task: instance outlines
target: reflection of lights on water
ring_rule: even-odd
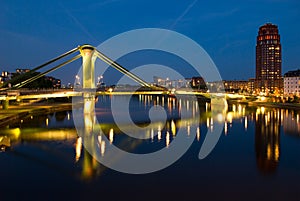
[[[267,159],[271,159],[271,155],[273,153],[271,152],[271,148],[270,144],[268,144],[267,149]]]
[[[230,111],[227,115],[227,118],[226,118],[229,122],[231,124],[233,119],[233,115]]]
[[[190,125],[188,123],[187,128],[187,135],[190,136]]]
[[[223,114],[219,113],[217,116],[217,120],[218,122],[222,122],[223,120]]]
[[[159,125],[158,130],[158,136],[157,134],[158,140],[161,140],[161,127]]]
[[[200,128],[198,126],[196,130],[197,141],[200,141]]]
[[[244,126],[246,131],[247,131],[248,124],[247,120],[247,116],[246,115],[245,120]]]
[[[281,109],[281,124],[283,124],[284,114],[283,116],[284,111],[285,110]]]
[[[180,98],[179,100],[178,109],[179,114],[181,111],[181,107],[182,103]]]
[[[105,151],[105,141],[101,141],[100,152],[102,156],[104,155]]]
[[[228,125],[226,121],[225,120],[224,129],[224,134],[227,135],[228,131]]]
[[[235,112],[236,112],[236,105],[233,104],[232,107],[232,111]]]
[[[164,106],[164,97],[162,97],[162,106]]]
[[[275,160],[278,161],[279,159],[279,147],[277,143],[275,146]]]
[[[168,131],[167,130],[166,137],[166,146],[168,147],[170,143],[170,135]]]
[[[205,108],[206,106],[206,111],[208,111],[208,103],[206,101]]]
[[[209,123],[209,118],[207,118],[207,123],[206,121],[207,125],[206,123],[207,127],[208,128],[210,124]]]
[[[98,137],[98,141],[99,147],[101,145],[102,137],[100,134]]]
[[[261,107],[261,113],[264,114],[265,112],[265,107]]]
[[[161,140],[161,131],[158,131],[158,135],[156,136],[158,136],[158,140]]]
[[[189,110],[189,100],[187,100],[186,104],[186,108],[188,112]]]
[[[238,108],[238,113],[241,114],[242,112],[242,107],[239,103]]]
[[[49,119],[47,117],[45,121],[46,126],[48,126],[49,123]]]
[[[175,111],[176,106],[175,108],[176,105],[175,104],[175,99],[173,99],[173,108]]]
[[[298,113],[296,117],[297,123],[299,123],[299,115]]]
[[[112,128],[111,128],[109,132],[109,140],[111,144],[113,141],[114,136],[114,132]]]
[[[150,134],[151,132],[150,136],[151,134],[151,139],[153,142],[154,136],[154,130],[152,128]]]
[[[32,116],[29,118],[33,119],[33,116]]]
[[[176,135],[176,126],[173,120],[171,122],[171,130],[173,135]]]
[[[76,153],[75,157],[75,161],[76,163],[79,159],[81,155],[82,145],[82,138],[80,137],[78,137],[76,141],[75,150],[75,155]]]
[[[245,107],[243,107],[242,112],[243,117],[245,114]]]

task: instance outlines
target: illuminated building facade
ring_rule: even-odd
[[[248,90],[248,81],[242,80],[223,80],[224,88],[226,92],[247,92]]]
[[[273,93],[277,91],[281,92],[283,88],[283,82],[281,74],[281,48],[280,37],[277,25],[272,24],[268,23],[259,28],[257,39],[256,48],[256,77],[255,88],[260,92],[269,93]]]
[[[288,71],[288,72],[284,74],[284,95],[293,95],[300,96],[300,69],[293,71]]]

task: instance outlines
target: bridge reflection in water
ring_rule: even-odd
[[[222,115],[225,120],[223,135],[230,135],[235,124],[242,124],[244,131],[246,131],[250,125],[255,125],[255,135],[252,136],[255,140],[255,153],[257,161],[257,167],[264,173],[274,173],[280,160],[280,127],[282,126],[286,134],[290,133],[299,137],[300,130],[299,113],[295,111],[290,111],[282,109],[269,109],[262,107],[248,107],[244,105],[236,104],[226,106],[223,112],[214,117],[210,110],[210,103],[199,103],[199,101],[190,101],[181,96],[177,98],[165,96],[136,95],[130,99],[135,106],[131,112],[133,121],[141,127],[149,125],[149,118],[148,113],[150,108],[155,105],[160,105],[166,110],[167,118],[167,122],[154,122],[145,130],[143,134],[147,139],[136,139],[124,135],[117,125],[114,124],[110,110],[110,103],[112,98],[125,98],[120,96],[99,96],[96,104],[95,115],[100,123],[92,125],[85,129],[99,129],[99,135],[93,137],[92,145],[95,151],[99,152],[103,157],[106,153],[106,149],[113,144],[128,152],[137,153],[146,153],[155,151],[164,147],[168,147],[174,138],[176,138],[178,128],[185,128],[187,138],[192,132],[196,133],[196,139],[194,143],[202,143],[206,130],[214,130],[214,125]],[[63,167],[67,157],[70,164],[80,164],[80,168],[72,172],[73,176],[86,180],[92,179],[102,174],[105,169],[105,167],[98,163],[83,146],[84,137],[80,137],[74,128],[71,110],[47,115],[30,116],[13,123],[6,128],[1,129],[0,140],[3,152],[7,148],[11,151],[24,156],[16,147],[28,144],[33,144],[39,150],[49,152],[56,157],[56,164],[58,169],[65,169],[58,166],[61,162]],[[66,154],[64,149],[51,150],[51,148],[45,148],[52,142],[62,142],[72,147],[73,154]],[[181,119],[181,114],[185,110],[191,110],[191,116],[185,119]],[[39,163],[50,164],[46,157],[42,159],[37,157]],[[34,160],[35,155],[31,153],[26,153]],[[87,120],[95,123],[93,116]],[[198,111],[200,116],[196,118],[194,116]],[[104,138],[108,139],[109,143],[104,142]],[[90,113],[86,113],[83,115],[90,115]]]

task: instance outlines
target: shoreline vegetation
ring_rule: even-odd
[[[72,102],[57,102],[51,101],[53,102],[40,102],[28,104],[10,105],[8,109],[0,109],[0,129],[8,125],[12,122],[22,118],[26,118],[28,116],[43,114],[48,114],[61,111],[72,110]],[[227,99],[228,104],[240,104],[247,105],[251,107],[263,107],[276,108],[289,109],[300,110],[300,103],[289,103],[261,101],[255,100],[231,99]]]

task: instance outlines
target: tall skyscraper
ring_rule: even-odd
[[[256,90],[261,91],[259,92],[273,93],[277,91],[281,92],[283,88],[283,84],[281,68],[281,48],[280,37],[277,25],[272,24],[268,23],[259,28],[257,39],[256,48],[256,79],[255,86]]]

